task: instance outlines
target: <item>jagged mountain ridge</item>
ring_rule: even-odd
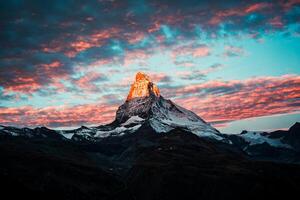
[[[229,144],[203,138],[189,132],[176,128],[165,134],[156,134],[146,122],[135,134],[126,134],[122,137],[107,137],[97,142],[78,142],[71,140],[63,140],[44,138],[35,138],[9,137],[0,139],[0,156],[1,160],[0,173],[0,185],[4,195],[8,195],[14,199],[20,194],[23,198],[38,199],[100,199],[146,199],[150,200],[163,199],[234,199],[249,199],[264,198],[281,199],[297,195],[300,180],[299,165],[256,161],[245,158],[242,153],[235,150]]]
[[[159,88],[151,80],[149,76],[142,72],[138,72],[135,77],[135,81],[131,86],[125,102],[117,109],[115,119],[112,123],[95,127],[85,127],[83,126],[77,129],[65,131],[58,131],[59,134],[62,135],[68,139],[81,140],[86,140],[95,141],[106,137],[121,136],[134,132],[145,124],[149,125],[157,133],[165,133],[171,131],[172,129],[179,128],[189,131],[201,137],[206,137],[224,141],[224,137],[215,129],[194,113],[184,108],[177,105],[173,102],[164,98],[160,93]],[[8,133],[8,128],[2,131]]]
[[[151,80],[146,74],[139,72],[136,75],[135,82],[131,86],[129,94],[125,103],[119,107],[116,114],[116,118],[115,123],[120,124],[124,123],[132,117],[135,118],[140,118],[145,120],[138,120],[141,122],[149,121],[150,126],[158,133],[167,132],[175,128],[181,128],[190,131],[199,136],[210,137],[221,140],[223,139],[219,134],[219,132],[208,124],[202,119],[194,113],[179,106],[174,103],[170,100],[166,100],[163,96],[161,96],[158,88]]]
[[[286,162],[296,163],[300,163],[300,123],[297,122],[287,130],[279,130],[270,132],[248,131],[244,131],[239,134],[226,135],[233,145],[237,147],[248,155],[256,159]]]
[[[220,140],[224,139],[217,129],[215,129],[194,113],[177,105],[170,100],[165,99],[160,93],[159,89],[151,80],[149,76],[139,71],[136,75],[134,83],[132,84],[126,100],[117,110],[115,119],[111,124],[90,128],[81,127],[80,129],[74,130],[74,139],[80,140],[80,137],[85,139],[94,140],[101,138],[112,136],[121,136],[125,134],[132,133],[141,127],[145,123],[152,127],[157,133],[165,133],[175,128],[182,128],[183,130],[187,130],[201,137],[207,137]],[[70,133],[73,131],[67,131]]]
[[[217,130],[211,126],[193,112],[177,105],[170,100],[165,99],[161,94],[157,86],[151,81],[150,77],[143,73],[138,72],[132,85],[126,100],[117,110],[115,120],[109,124],[92,127],[87,127],[83,126],[77,129],[71,130],[52,130],[44,127],[31,129],[29,128],[21,128],[0,126],[0,136],[17,136],[31,138],[50,138],[66,140],[96,142],[109,137],[119,137],[140,132],[142,132],[147,129],[151,129],[151,133],[160,134],[168,133],[174,129],[178,129],[201,137],[223,142],[232,145],[251,156],[271,157],[276,159],[276,155],[272,153],[276,150],[281,154],[288,157],[294,157],[295,152],[300,152],[300,144],[299,123],[297,123],[287,131],[277,131],[269,133],[263,132],[255,132],[245,131],[237,135],[230,135],[222,134]],[[284,154],[288,152],[288,156]]]

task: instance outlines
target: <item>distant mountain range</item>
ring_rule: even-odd
[[[295,194],[300,185],[300,123],[295,123],[290,129],[285,131],[281,130],[272,132],[255,132],[247,131],[234,135],[223,134],[192,112],[164,98],[157,87],[146,74],[138,72],[125,102],[118,108],[115,119],[112,123],[95,127],[82,127],[72,130],[52,130],[45,127],[40,127],[32,129],[0,126],[0,158],[1,162],[0,171],[1,189],[13,196],[18,194],[11,192],[17,187],[23,195],[32,198],[93,199],[239,199],[249,199],[265,197],[283,198]]]

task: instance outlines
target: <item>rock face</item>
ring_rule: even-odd
[[[131,86],[129,93],[126,100],[124,104],[119,107],[116,114],[116,120],[118,123],[122,123],[129,119],[130,117],[134,116],[138,116],[144,119],[149,117],[151,107],[153,103],[159,99],[160,95],[159,89],[158,88],[145,73],[139,72],[138,72],[135,77],[135,81]]]
[[[144,97],[148,97],[152,95],[159,97],[160,95],[160,93],[158,87],[151,81],[150,77],[143,73],[143,72],[139,72],[136,74],[135,81],[131,86],[127,99],[127,101],[129,101],[135,98]]]
[[[216,129],[211,126],[193,112],[179,106],[174,103],[170,100],[165,99],[160,93],[158,88],[151,80],[147,75],[141,72],[137,72],[135,82],[131,86],[131,90],[130,88],[129,94],[124,104],[119,107],[116,114],[116,118],[115,122],[118,124],[126,123],[126,121],[137,117],[141,118],[140,122],[144,123],[147,122],[155,131],[159,133],[168,132],[176,128],[180,128],[191,132],[199,136],[208,137],[220,140],[224,139],[223,138]]]

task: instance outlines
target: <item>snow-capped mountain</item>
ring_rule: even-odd
[[[201,137],[206,137],[219,140],[224,140],[224,137],[215,129],[194,113],[174,103],[170,100],[165,99],[161,94],[156,84],[152,82],[149,76],[139,71],[135,76],[135,80],[130,89],[126,100],[117,110],[115,119],[112,123],[95,127],[87,127],[83,126],[77,129],[64,131],[65,130],[56,131],[52,131],[63,136],[67,139],[80,140],[90,140],[92,141],[107,137],[121,136],[128,134],[133,133],[142,127],[149,126],[157,133],[166,133],[176,128],[191,132]],[[30,137],[36,132],[35,129],[20,129],[12,127],[2,127],[2,133],[14,136],[26,136]]]
[[[284,142],[281,137],[279,138],[272,138],[272,135],[269,134],[265,132],[258,132],[250,131],[246,131],[239,135],[239,136],[249,143],[250,146],[266,143],[267,144],[274,147],[287,148],[293,148],[288,144],[284,143]]]
[[[95,142],[100,141],[105,138],[113,138],[128,135],[149,132],[161,135],[171,132],[173,130],[180,130],[184,133],[194,134],[200,137],[216,141],[220,141],[235,147],[249,155],[261,155],[270,157],[274,157],[273,153],[276,148],[277,154],[289,152],[288,153],[300,152],[300,123],[297,123],[287,131],[263,132],[244,131],[240,134],[234,135],[227,135],[221,133],[194,113],[176,104],[170,100],[165,99],[161,94],[157,86],[151,80],[149,76],[139,71],[136,75],[134,83],[132,84],[125,102],[117,109],[115,119],[112,123],[95,127],[87,127],[83,126],[77,129],[71,130],[52,130],[44,127],[40,127],[32,129],[28,128],[20,128],[0,126],[0,136],[15,136],[33,138],[54,138],[66,140],[81,141],[90,141]]]
[[[223,140],[224,139],[217,129],[215,129],[194,113],[177,105],[170,100],[168,100],[161,96],[158,88],[151,80],[149,76],[141,72],[138,72],[135,77],[135,81],[131,86],[128,96],[124,104],[123,104],[117,109],[115,121],[110,124],[92,128],[83,128],[75,130],[74,139],[82,137],[86,139],[94,139],[112,136],[121,136],[128,133],[133,133],[143,125],[147,124],[158,133],[165,133],[170,131],[175,128],[180,128],[191,132],[201,137],[207,137],[219,140]]]
[[[240,134],[228,135],[227,136],[234,146],[238,148],[245,153],[251,157],[260,159],[265,160],[272,160],[288,162],[294,162],[299,163],[300,159],[300,123],[296,122],[294,125],[287,130],[279,130],[271,132],[253,131],[244,131]]]

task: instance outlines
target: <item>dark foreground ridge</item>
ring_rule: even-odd
[[[2,195],[7,195],[13,198],[20,195],[24,198],[37,199],[148,199],[253,199],[263,198],[270,199],[287,198],[298,194],[300,183],[300,165],[290,164],[250,160],[247,155],[230,145],[220,142],[210,141],[176,128],[165,135],[154,134],[150,127],[145,127],[142,132],[121,137],[111,137],[95,143],[85,142],[78,142],[70,140],[62,140],[55,138],[38,138],[6,137],[0,139],[0,180]]]

